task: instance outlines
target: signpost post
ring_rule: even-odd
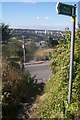
[[[70,61],[70,73],[69,86],[69,90],[68,99],[68,103],[72,102],[71,101],[72,90],[72,86],[73,72],[73,66],[74,62],[73,64],[74,60],[74,49],[75,35],[75,27],[76,13],[76,5],[75,5],[73,13],[75,15],[72,16],[73,22],[73,27],[71,41],[71,48]]]
[[[72,6],[74,5],[70,5],[62,3],[58,2],[60,3],[57,3],[56,8],[57,13],[63,15],[71,16],[73,21],[73,27],[71,41],[71,47],[70,60],[70,72],[69,85],[69,90],[68,99],[68,103],[72,102],[71,101],[72,91],[72,86],[73,72],[73,68],[74,54],[74,48],[75,34],[75,27],[76,13],[76,5]]]

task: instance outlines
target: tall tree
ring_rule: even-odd
[[[10,40],[11,35],[10,32],[9,25],[6,25],[2,23],[2,42],[3,44],[7,44]]]

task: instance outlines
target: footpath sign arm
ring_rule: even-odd
[[[56,6],[56,10],[58,14],[70,16],[73,16],[73,10],[74,6],[72,5],[65,4],[60,2],[58,2]]]

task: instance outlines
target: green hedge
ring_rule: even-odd
[[[59,46],[54,50],[53,51],[50,55],[50,62],[51,60],[50,68],[52,72],[52,76],[50,78],[47,82],[44,91],[44,99],[37,103],[37,106],[36,111],[39,116],[39,117],[44,118],[71,118],[73,120],[74,118],[79,119],[80,113],[80,41],[78,40],[79,41],[75,41],[75,48],[74,65],[74,73],[73,78],[72,95],[72,100],[71,104],[68,104],[68,94],[69,78],[70,60],[70,44],[63,45]]]

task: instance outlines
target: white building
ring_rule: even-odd
[[[47,34],[47,31],[45,29],[45,34]]]

